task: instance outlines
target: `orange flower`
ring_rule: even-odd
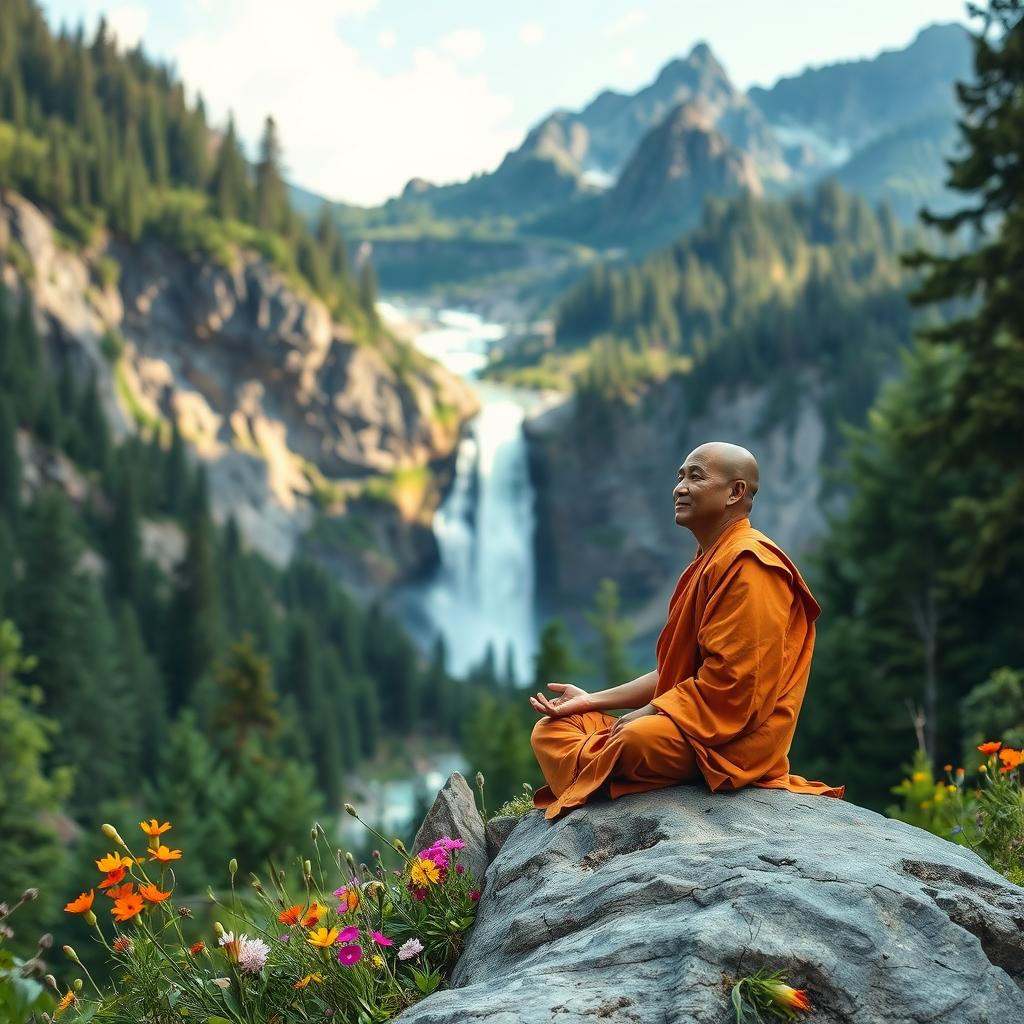
[[[768,981],[766,986],[773,1001],[778,1005],[791,1010],[800,1010],[809,1012],[812,1008],[807,996],[806,990],[794,988],[780,981]]]
[[[131,948],[132,943],[129,937],[121,935],[116,938],[112,943],[113,949],[117,952],[122,952]]]
[[[410,870],[410,877],[415,885],[425,888],[432,883],[438,883],[440,879],[439,869],[433,860],[425,858],[419,858],[412,866]]]
[[[294,984],[293,988],[298,989],[303,989],[308,986],[310,982],[323,983],[324,979],[322,974],[318,973],[308,974]]]
[[[83,893],[77,898],[66,905],[64,909],[66,913],[83,914],[87,912],[91,909],[94,898],[94,890],[90,890],[89,893]]]
[[[338,908],[338,913],[352,913],[357,909],[360,903],[360,895],[358,889],[354,886],[344,888],[344,895],[338,896],[341,901]]]
[[[189,947],[189,953],[193,956],[197,956],[204,952],[206,947],[204,942],[198,941]]]
[[[986,756],[996,753],[1002,745],[1000,741],[989,741],[977,746],[977,749]]]
[[[163,863],[181,859],[183,852],[179,849],[171,850],[165,845],[161,844],[152,851],[151,860],[157,860]]]
[[[130,920],[141,912],[144,907],[144,900],[138,893],[128,895],[116,901],[112,911],[115,920],[119,922],[124,922]]]
[[[953,768],[952,764],[946,764],[943,766],[943,770],[948,773],[948,772],[952,772]]]
[[[999,751],[999,757],[1003,763],[1000,771],[1004,773],[1010,772],[1017,768],[1024,760],[1024,750],[1017,750],[1010,748],[1005,748]]]
[[[311,928],[318,924],[321,918],[326,911],[326,908],[319,906],[315,901],[309,908],[303,917],[301,923],[304,928]]]
[[[128,882],[118,886],[109,888],[105,895],[114,900],[121,899],[131,894],[134,888],[134,883]]]
[[[153,818],[148,822],[140,822],[139,827],[148,837],[158,837],[173,827],[168,821],[158,825],[157,819]]]
[[[113,886],[117,886],[125,877],[127,869],[122,866],[108,873],[104,879],[99,884],[99,889],[108,889]]]
[[[163,892],[154,884],[149,884],[139,887],[139,894],[148,901],[154,903],[159,903],[167,899],[171,895],[171,891]]]
[[[76,1001],[76,997],[74,991],[69,989],[65,996],[60,1001],[55,1010],[55,1016],[64,1012],[70,1005]]]
[[[108,873],[112,873],[123,867],[125,868],[130,867],[134,863],[132,857],[124,856],[115,852],[108,854],[101,858],[95,861],[97,867],[101,872]]]
[[[303,910],[302,904],[292,906],[279,913],[278,917],[278,921],[283,924],[290,926],[297,925]]]
[[[307,941],[313,946],[326,949],[332,946],[337,939],[340,933],[339,929],[333,928],[319,927],[307,937]]]

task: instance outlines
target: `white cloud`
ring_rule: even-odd
[[[125,4],[109,10],[106,14],[106,18],[111,31],[117,38],[119,45],[122,49],[129,49],[134,47],[141,39],[149,23],[149,17],[147,11],[139,4]]]
[[[649,20],[648,12],[641,9],[631,9],[614,22],[608,25],[605,30],[606,35],[617,36],[633,31],[644,26]]]
[[[378,44],[382,49],[389,50],[393,48],[397,42],[397,35],[395,31],[390,29],[384,29],[379,32],[377,38]]]
[[[537,46],[542,44],[545,39],[545,28],[540,22],[527,22],[519,29],[519,39],[522,44],[526,46]]]
[[[439,44],[440,48],[455,59],[464,62],[470,62],[480,57],[486,46],[486,37],[480,29],[474,28],[458,29],[440,38]]]
[[[216,18],[209,18],[181,43],[174,55],[181,76],[193,93],[201,90],[212,118],[223,119],[232,108],[240,132],[254,154],[265,115],[272,114],[278,122],[290,180],[333,198],[372,204],[397,193],[413,175],[440,182],[462,179],[479,170],[492,169],[519,140],[520,132],[508,124],[513,102],[494,92],[483,74],[464,71],[455,60],[431,50],[416,50],[410,63],[387,75],[368,65],[339,32],[337,0],[292,0],[286,5],[267,5],[256,19],[247,0],[219,0]]]

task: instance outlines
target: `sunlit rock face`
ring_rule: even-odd
[[[453,976],[451,990],[434,994],[397,1018],[405,1024],[487,1021],[491,1024],[590,1024],[599,1019],[664,1024],[717,1024],[733,1018],[728,996],[731,980],[761,968],[785,970],[789,984],[806,989],[814,1011],[808,1020],[862,1024],[885,1021],[981,1024],[1019,1018],[1024,1011],[1024,893],[963,847],[844,801],[750,788],[733,794],[710,794],[704,787],[682,786],[577,809],[553,824],[531,811],[507,838],[487,871],[478,917]]]

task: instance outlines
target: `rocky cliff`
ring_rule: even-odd
[[[358,342],[344,324],[333,321],[323,303],[257,255],[239,253],[230,267],[209,259],[189,258],[152,240],[132,246],[112,242],[81,251],[65,243],[41,211],[19,195],[5,191],[0,199],[0,245],[9,256],[5,279],[15,288],[24,279],[33,292],[41,329],[55,364],[67,363],[81,381],[95,374],[105,410],[116,435],[176,422],[195,453],[207,466],[214,514],[235,516],[247,540],[271,560],[282,564],[297,550],[310,527],[317,523],[317,544],[328,538],[351,555],[344,564],[357,577],[350,582],[374,589],[420,569],[433,557],[428,518],[440,497],[463,422],[476,410],[475,398],[463,383],[390,338],[373,345]],[[375,516],[363,516],[354,544],[346,520],[352,512],[371,507]],[[380,550],[395,539],[393,552]]]
[[[781,415],[771,392],[762,388],[722,389],[702,412],[692,409],[679,378],[650,385],[633,405],[618,405],[598,437],[580,429],[571,399],[528,420],[526,428],[537,501],[539,583],[542,601],[552,613],[588,606],[602,578],[615,578],[639,635],[650,638],[663,624],[668,598],[680,573],[696,549],[691,533],[675,525],[672,497],[678,467],[689,451],[704,441],[725,440],[749,447],[760,461],[761,483],[751,523],[774,539],[799,561],[825,525],[819,499],[822,459],[826,449],[826,429],[810,379]]]
[[[449,1024],[487,1020],[491,1024],[573,1024],[605,1019],[646,1024],[719,1024],[735,1018],[728,997],[732,981],[760,969],[784,971],[790,984],[806,989],[814,1011],[805,1019],[824,1024],[992,1024],[1024,1015],[1024,890],[997,874],[972,852],[920,830],[843,801],[762,789],[712,795],[702,786],[683,786],[583,807],[551,825],[532,811],[513,829],[488,867],[478,917],[453,975],[452,989],[432,995],[397,1018],[404,1024]]]

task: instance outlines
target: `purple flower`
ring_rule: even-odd
[[[291,937],[289,933],[284,933],[279,936],[279,940],[284,943],[289,942]]]
[[[392,946],[394,941],[388,938],[378,931],[373,931],[371,934],[372,939],[378,946]]]
[[[345,945],[339,951],[337,957],[339,964],[346,966],[351,966],[357,963],[361,960],[363,955],[362,948],[358,945]]]
[[[462,864],[456,864],[455,869],[456,873],[460,874],[464,873],[465,869]]]
[[[480,900],[481,894],[480,890],[476,889],[472,889],[469,893],[469,897],[471,901],[476,902]]]
[[[359,936],[359,928],[355,926],[349,926],[341,931],[336,941],[340,944],[344,944],[352,942]]]

